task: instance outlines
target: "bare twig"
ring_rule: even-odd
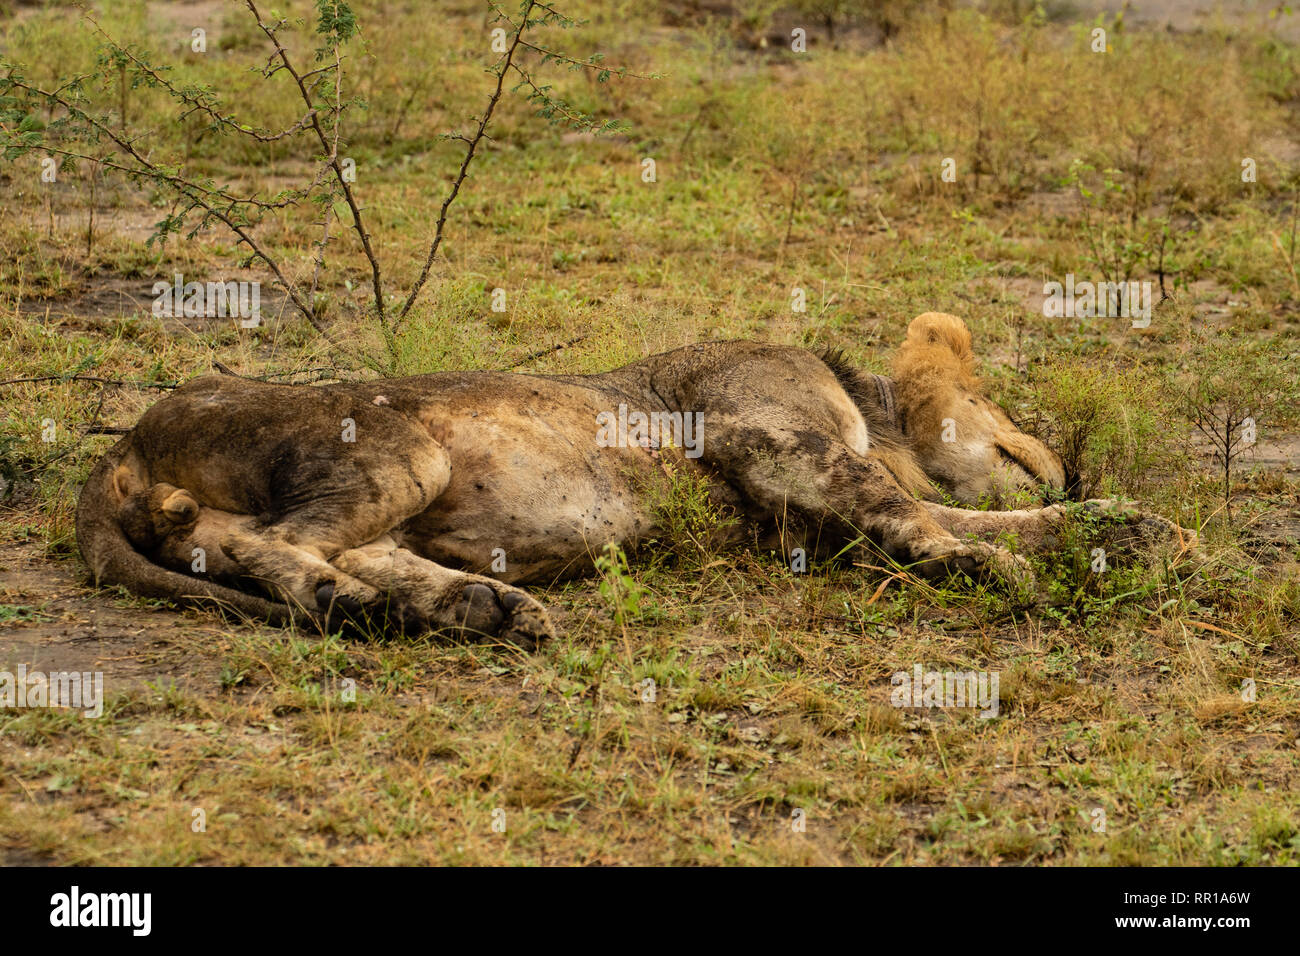
[[[494,71],[497,79],[494,89],[474,135],[468,139],[468,145],[458,173],[441,206],[433,237],[421,271],[407,298],[398,313],[396,323],[404,320],[416,301],[429,275],[434,260],[442,243],[448,210],[456,198],[465,179],[479,144],[485,136],[488,124],[503,92],[505,79],[522,40],[523,31],[528,27],[528,16],[537,5],[536,0],[530,0],[523,14],[523,24],[516,29],[513,41]]]
[[[351,355],[350,351],[337,342],[316,316],[313,308],[305,301],[296,285],[289,280],[279,265],[254,237],[251,232],[251,224],[235,213],[238,200],[220,193],[192,183],[180,176],[161,169],[142,154],[131,141],[88,114],[56,92],[48,92],[18,81],[11,81],[15,87],[31,92],[61,106],[72,115],[91,125],[94,130],[107,138],[142,168],[132,171],[134,175],[145,175],[169,185],[194,207],[201,208],[207,213],[224,224],[246,244],[255,257],[262,260],[271,270],[296,307],[323,336],[342,352]],[[223,209],[209,196],[220,196],[224,202]]]
[[[540,358],[560,351],[586,339],[588,335],[582,334],[565,342],[534,351],[508,366],[503,371],[512,370]]]
[[[353,227],[361,242],[362,248],[371,268],[376,317],[384,330],[389,330],[383,295],[381,268],[371,243],[371,237],[366,227],[361,208],[339,162],[337,151],[337,135],[332,145],[321,124],[319,113],[310,113],[309,122],[328,158],[327,163],[334,173],[336,181],[353,217]],[[246,5],[253,14],[259,27],[272,43],[282,66],[292,77],[306,106],[311,110],[314,106],[311,93],[306,86],[306,74],[301,74],[292,64],[288,52],[278,39],[276,28],[267,25],[253,0],[245,0]],[[332,121],[336,134],[341,110],[336,107]],[[336,94],[342,83],[341,73],[335,73]],[[339,53],[337,44],[334,48],[337,65]]]
[[[485,109],[469,132],[458,132],[447,137],[465,144],[465,154],[442,202],[422,266],[404,300],[395,310],[386,302],[383,271],[361,202],[340,157],[342,119],[352,103],[342,98],[344,47],[357,28],[352,14],[337,3],[332,13],[322,3],[317,31],[326,37],[314,68],[303,68],[280,38],[288,19],[275,14],[268,21],[256,0],[242,1],[272,48],[260,72],[266,80],[283,71],[291,78],[305,111],[283,129],[246,124],[230,111],[212,86],[183,82],[168,67],[152,64],[146,54],[115,39],[83,5],[83,18],[101,41],[107,58],[100,71],[74,77],[50,91],[24,81],[16,66],[0,77],[0,90],[22,92],[43,103],[47,128],[64,132],[41,139],[26,128],[0,122],[5,148],[24,152],[36,148],[65,159],[83,160],[127,176],[133,183],[148,182],[165,187],[174,197],[173,207],[157,227],[158,237],[183,232],[192,214],[200,221],[187,231],[190,238],[211,224],[222,223],[248,250],[248,259],[263,261],[294,306],[333,347],[353,361],[380,370],[375,361],[344,346],[325,324],[318,302],[327,250],[341,228],[333,203],[341,196],[351,213],[351,223],[370,268],[374,316],[387,348],[389,373],[397,368],[397,331],[418,300],[442,246],[449,210],[461,191],[504,91],[507,74],[516,73],[531,100],[542,104],[540,115],[560,118],[575,126],[596,127],[589,117],[560,100],[520,62],[525,52],[578,69],[597,71],[600,82],[612,76],[654,78],[604,65],[598,55],[583,60],[550,50],[524,37],[530,30],[553,23],[578,23],[540,0],[523,0],[518,26],[494,0],[486,0],[491,11],[514,32],[512,41],[489,71],[496,79]],[[203,176],[186,175],[184,166],[156,158],[144,133],[131,133],[125,120],[127,79],[163,91],[180,105],[179,119],[202,116],[217,135],[235,133],[265,144],[308,133],[323,151],[310,184],[264,198],[261,194],[234,195],[230,187]],[[295,206],[308,197],[322,206],[308,284],[306,273],[289,277],[279,255],[255,236],[268,211]],[[87,80],[117,78],[123,92],[119,125],[109,114],[93,115],[94,103],[82,86]],[[59,108],[67,115],[54,124],[48,117]],[[413,90],[402,110],[418,97]]]
[[[163,390],[170,390],[179,387],[179,383],[169,383],[132,380],[119,380],[78,374],[76,375],[52,375],[10,379],[0,381],[0,386],[28,383],[55,382],[85,382],[94,384],[127,387],[153,388]]]
[[[221,113],[214,104],[203,98],[198,90],[177,87],[158,70],[139,58],[131,49],[123,45],[103,29],[99,22],[88,12],[83,11],[83,18],[89,22],[97,33],[116,51],[131,62],[140,72],[165,89],[172,97],[191,108],[181,115],[181,120],[194,112],[200,112],[208,116],[215,123],[235,133],[250,137],[264,143],[276,142],[306,128],[316,111],[313,107],[300,119],[290,126],[277,132],[262,130],[240,123],[231,116]]]

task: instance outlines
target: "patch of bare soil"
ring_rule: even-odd
[[[138,316],[152,316],[154,297],[152,290],[155,281],[175,282],[173,275],[144,279],[95,275],[84,278],[80,291],[73,294],[49,299],[25,299],[20,304],[20,310],[27,315],[60,318],[66,327],[74,329],[98,329],[106,321]],[[184,276],[184,280],[217,283],[259,281],[261,324],[269,327],[294,310],[283,289],[275,288],[265,276],[246,270],[231,270],[216,275]],[[240,321],[234,316],[188,316],[180,314],[157,316],[167,332],[210,332]]]
[[[1270,511],[1261,515],[1243,529],[1242,548],[1251,558],[1274,574],[1281,573],[1286,567],[1293,567],[1296,563],[1297,548],[1300,543],[1300,507],[1291,507]]]
[[[1235,466],[1237,475],[1248,475],[1244,482],[1246,491],[1234,494],[1233,503],[1234,513],[1244,509],[1248,503],[1262,503],[1267,509],[1251,516],[1242,527],[1241,547],[1251,558],[1272,573],[1278,573],[1296,564],[1300,553],[1300,497],[1294,490],[1300,477],[1300,434],[1271,433],[1262,436],[1258,445],[1245,451]],[[1197,442],[1198,446],[1208,460],[1210,454],[1207,443]],[[1288,493],[1284,484],[1288,482],[1292,490]]]
[[[49,559],[34,542],[0,544],[0,668],[13,673],[18,664],[25,664],[30,672],[103,672],[106,694],[139,689],[150,683],[212,692],[220,685],[215,661],[197,657],[189,650],[198,642],[218,643],[224,627],[216,619],[196,617],[173,609],[118,606],[102,592],[86,586],[77,563]]]
[[[1049,219],[1054,218],[1076,220],[1081,216],[1083,204],[1077,192],[1070,190],[1039,190],[1028,193],[1023,202],[1025,209],[1039,219]]]
[[[83,284],[84,288],[74,294],[47,299],[35,298],[24,299],[19,305],[20,311],[29,315],[83,321],[70,323],[73,328],[96,328],[106,319],[118,319],[150,312],[152,300],[151,289],[152,283],[145,280],[105,277],[89,277]]]
[[[1300,434],[1270,434],[1262,434],[1259,443],[1252,449],[1248,450],[1243,458],[1246,467],[1257,466],[1270,470],[1278,470],[1290,475],[1300,476]]]
[[[1186,290],[1179,290],[1175,295],[1188,297],[1193,303],[1194,315],[1205,322],[1231,315],[1233,310],[1248,304],[1241,295],[1212,280],[1197,280],[1189,284]],[[1041,278],[1023,277],[986,277],[978,280],[979,287],[987,292],[991,283],[1001,301],[1019,302],[1032,314],[1042,315],[1047,296],[1044,292],[1044,284],[1049,281],[1064,281],[1062,276],[1046,275]],[[1103,281],[1103,276],[1091,274],[1085,268],[1075,274],[1079,281]],[[1125,320],[1116,319],[1116,330],[1125,331]],[[1140,276],[1138,281],[1151,281],[1155,286],[1155,276]],[[1159,288],[1153,288],[1153,303],[1158,302],[1160,295]],[[1076,319],[1061,319],[1062,322],[1076,322]],[[1167,285],[1167,291],[1174,292]]]
[[[1191,32],[1214,28],[1220,24],[1236,25],[1245,22],[1268,22],[1273,24],[1279,35],[1295,40],[1300,38],[1300,18],[1283,16],[1269,19],[1269,13],[1280,5],[1274,0],[1237,0],[1225,3],[1220,0],[1129,0],[1125,3],[1126,17],[1130,22],[1149,27],[1160,27],[1177,32]],[[1107,0],[1076,0],[1070,5],[1078,20],[1089,21],[1099,13],[1114,14],[1119,5]]]

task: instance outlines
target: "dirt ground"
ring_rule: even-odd
[[[217,644],[225,627],[219,620],[164,607],[141,609],[135,601],[116,601],[106,592],[88,587],[83,568],[76,560],[51,560],[35,545],[7,542],[0,547],[0,602],[9,608],[10,618],[0,621],[0,668],[12,673],[18,664],[27,664],[29,671],[104,672],[106,692],[143,689],[148,683],[171,682],[198,693],[214,693],[218,687],[213,663],[191,653],[194,646],[206,642]]]

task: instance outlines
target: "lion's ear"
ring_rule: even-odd
[[[948,349],[967,370],[973,370],[973,354],[971,334],[965,322],[959,317],[946,313],[928,312],[918,316],[910,322],[904,347],[939,346]]]

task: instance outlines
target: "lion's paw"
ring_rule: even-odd
[[[534,650],[541,641],[555,636],[554,628],[544,606],[525,591],[489,580],[471,582],[462,589],[459,599],[452,605],[451,612],[454,621],[453,630],[470,637],[497,637],[515,644],[526,651]]]
[[[1093,499],[1084,503],[1085,510],[1090,513],[1111,516],[1122,526],[1111,542],[1112,547],[1129,548],[1160,546],[1175,546],[1187,552],[1195,550],[1199,540],[1198,535],[1194,530],[1181,527],[1173,521],[1143,509],[1138,503],[1111,499]]]

